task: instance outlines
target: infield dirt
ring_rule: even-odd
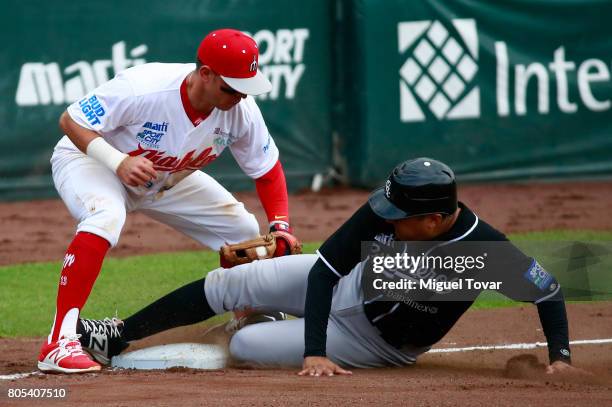
[[[324,405],[509,406],[612,406],[612,344],[573,346],[573,364],[594,374],[549,376],[542,373],[548,358],[545,349],[424,354],[416,365],[403,368],[355,370],[352,377],[304,378],[295,376],[295,370],[230,368],[205,372],[182,369],[160,372],[111,371],[77,376],[57,375],[37,375],[15,380],[0,380],[0,405],[37,405],[41,404],[169,406],[174,405]],[[484,219],[506,233],[555,229],[575,229],[612,230],[612,182],[525,184],[465,186],[460,189],[460,198]],[[74,230],[74,223],[60,200],[0,203],[0,265],[61,259]],[[441,348],[544,341],[535,306],[525,305],[517,308],[469,311],[437,346]],[[292,195],[290,199],[292,222],[296,234],[304,241],[322,241],[368,198],[367,191],[335,189],[321,192]],[[165,251],[198,250],[199,246],[188,238],[139,214],[129,216],[119,245],[109,253],[116,257]],[[612,338],[612,303],[582,304],[568,304],[571,340]],[[0,374],[31,372],[35,370],[35,361],[42,338],[0,338]],[[163,343],[191,341],[226,342],[228,338],[221,334],[203,336],[206,326],[202,324],[166,332],[135,344],[134,348]],[[66,388],[68,395],[64,400],[8,399],[7,390],[18,388],[60,388]],[[262,222],[265,218],[254,193],[236,194]]]

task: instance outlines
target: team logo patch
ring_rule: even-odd
[[[223,147],[227,147],[232,144],[236,141],[236,137],[233,136],[231,132],[227,132],[218,127],[215,129],[213,133],[215,136],[214,140],[214,144]]]
[[[136,136],[137,140],[141,143],[149,147],[158,147],[159,143],[161,139],[167,132],[169,123],[165,122],[160,123],[150,122],[145,122],[142,127],[142,130]]]
[[[71,266],[74,262],[76,258],[74,254],[68,253],[66,253],[64,259],[63,264],[63,268],[67,268]]]
[[[542,291],[552,291],[557,288],[557,284],[555,284],[553,276],[548,273],[538,262],[534,260],[529,269],[525,272],[524,277],[538,287]]]
[[[390,234],[378,233],[374,238],[374,240],[384,245],[390,245],[395,241],[394,236],[394,234]]]
[[[268,135],[267,142],[265,146],[264,144],[263,151],[265,153],[267,153],[270,147],[271,138],[269,134]]]
[[[94,94],[90,98],[83,98],[79,103],[82,112],[85,116],[90,125],[94,126],[101,123],[100,118],[105,115],[105,110],[100,102]]]
[[[478,39],[475,19],[453,19],[450,24],[437,20],[431,20],[400,22],[398,26],[398,51],[405,59],[400,69],[400,118],[402,122],[416,122],[426,120],[428,110],[437,120],[447,120],[474,118],[480,117],[480,96],[479,87],[474,83],[478,68]]]

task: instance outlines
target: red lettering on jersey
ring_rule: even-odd
[[[160,167],[167,168],[171,168],[175,166],[178,159],[175,157],[167,156],[169,157],[164,157],[157,161],[155,164]]]
[[[127,154],[133,157],[138,156],[142,156],[153,162],[155,170],[173,173],[185,170],[198,170],[218,158],[216,154],[211,154],[213,147],[209,147],[204,150],[195,157],[194,157],[196,150],[191,150],[180,159],[174,156],[170,156],[164,155],[165,152],[152,149],[145,149],[138,143],[138,148]]]

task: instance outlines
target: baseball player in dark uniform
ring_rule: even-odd
[[[386,244],[396,241],[481,242],[508,242],[504,235],[482,220],[464,204],[457,201],[455,177],[451,169],[441,162],[425,157],[404,162],[395,168],[382,188],[375,190],[370,197],[321,247],[315,255],[296,255],[257,261],[227,269],[214,269],[205,278],[189,284],[161,298],[125,320],[79,320],[78,329],[83,345],[99,362],[107,363],[133,341],[170,328],[199,322],[221,313],[249,308],[260,311],[280,311],[295,315],[296,319],[250,325],[239,330],[230,341],[230,354],[234,359],[253,365],[303,366],[300,375],[316,376],[352,373],[344,368],[398,366],[415,363],[417,357],[441,339],[472,304],[474,300],[457,302],[439,301],[434,294],[427,302],[411,301],[379,301],[365,298],[362,276],[367,263],[361,259],[361,241],[375,241]],[[538,262],[519,252],[516,268],[507,279],[541,294],[534,298],[548,345],[550,364],[547,368],[548,373],[571,369],[567,318],[561,289],[552,276],[534,282],[529,279],[531,269],[546,273]]]

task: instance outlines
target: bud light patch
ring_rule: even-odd
[[[537,261],[533,260],[532,264],[524,275],[526,279],[535,285],[542,291],[549,291],[551,286],[554,282],[553,276],[548,273]]]
[[[93,126],[101,123],[100,118],[105,115],[105,111],[102,105],[95,95],[90,96],[92,97],[84,98],[80,101],[79,100],[79,105],[89,124]]]

